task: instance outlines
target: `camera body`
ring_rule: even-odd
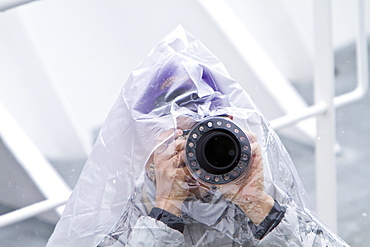
[[[194,178],[203,183],[214,185],[222,185],[236,180],[242,176],[249,164],[251,155],[251,146],[246,133],[229,118],[221,117],[210,117],[196,124],[188,133],[185,150],[185,163]]]

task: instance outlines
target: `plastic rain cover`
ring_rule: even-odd
[[[153,49],[132,73],[102,127],[93,150],[86,163],[79,180],[47,246],[247,246],[347,246],[344,242],[315,218],[309,210],[304,190],[291,160],[281,141],[258,110],[247,93],[228,74],[222,63],[196,39],[179,26]]]

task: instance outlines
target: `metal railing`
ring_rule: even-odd
[[[360,99],[365,95],[368,89],[368,70],[367,41],[365,23],[365,10],[363,0],[357,0],[358,21],[356,39],[357,73],[357,86],[353,91],[336,97],[333,96],[334,89],[331,81],[329,86],[325,91],[329,89],[329,93],[320,97],[315,96],[316,102],[315,104],[295,113],[288,114],[269,122],[274,129],[281,129],[295,124],[303,120],[316,116],[323,117],[317,120],[317,128],[322,131],[319,132],[316,148],[318,153],[324,151],[326,155],[331,155],[329,164],[327,164],[327,158],[317,155],[316,162],[322,164],[325,168],[317,171],[317,187],[321,188],[320,189],[317,200],[319,205],[324,205],[325,207],[318,206],[318,211],[319,215],[327,218],[326,222],[335,232],[336,226],[336,193],[335,166],[334,149],[335,135],[325,136],[327,131],[324,126],[331,122],[328,128],[333,128],[333,118],[334,114],[327,114],[333,109],[350,103]],[[327,74],[334,73],[333,62],[332,64],[333,52],[330,33],[331,33],[330,12],[331,10],[330,1],[315,0],[315,17],[316,21],[315,28],[316,35],[326,33],[324,43],[321,36],[320,41],[315,42],[315,51],[325,51],[317,55],[314,62],[322,64],[315,70],[315,94],[322,90],[322,85],[334,79],[333,74],[329,75],[329,80]],[[52,198],[43,201],[0,216],[0,228],[35,216],[39,214],[56,208],[66,203],[69,198]],[[199,0],[204,7],[208,4],[221,4],[223,8],[228,5],[224,1],[218,0],[211,3]],[[329,147],[326,143],[323,145],[325,139],[329,139]],[[218,20],[214,18],[215,23],[220,25]],[[328,177],[332,178],[328,182]],[[324,188],[320,186],[324,184]],[[327,61],[322,62],[322,59]]]

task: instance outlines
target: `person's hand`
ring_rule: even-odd
[[[175,130],[171,130],[164,133],[159,137],[159,141],[163,142],[164,140],[168,140],[154,151],[153,157],[153,161],[155,168],[156,194],[156,207],[163,209],[175,215],[179,216],[181,212],[181,208],[183,201],[188,197],[188,186],[185,181],[187,177],[186,167],[184,167],[184,150],[185,140],[182,138],[178,138],[183,134],[182,130],[179,129]]]
[[[264,179],[263,164],[260,146],[257,141],[256,135],[247,132],[250,141],[252,154],[251,160],[246,172],[243,177],[235,182],[223,185],[220,188],[225,199],[232,201],[242,209],[248,218],[252,220],[253,223],[257,225],[261,223],[271,210],[274,204],[274,199],[264,191]]]

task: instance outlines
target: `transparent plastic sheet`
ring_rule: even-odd
[[[179,26],[153,49],[132,73],[103,125],[93,150],[85,165],[84,169],[47,246],[241,246],[346,246],[346,243],[324,226],[309,210],[305,192],[290,158],[279,138],[256,107],[247,93],[228,74],[221,62],[196,39]],[[209,125],[218,125],[231,126],[231,132],[245,133],[235,138],[247,139],[249,144],[241,144],[240,149],[250,150],[244,163],[238,160],[237,165],[245,165],[244,169],[235,168],[231,171],[214,175],[207,170],[192,167],[188,146],[194,132],[189,132],[196,124],[205,123],[205,129]],[[233,182],[227,182],[236,170],[240,173]],[[220,151],[211,152],[208,157],[218,157]],[[210,162],[217,167],[217,158]],[[228,153],[233,157],[235,149]],[[221,179],[223,184],[216,183]]]

